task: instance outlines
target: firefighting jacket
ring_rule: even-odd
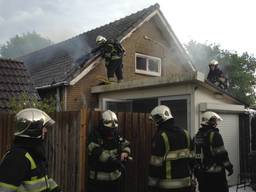
[[[117,134],[115,134],[113,138],[105,138],[100,135],[98,131],[94,131],[91,136],[90,139],[88,146],[88,155],[89,171],[88,175],[89,179],[93,180],[104,181],[114,181],[121,177],[121,166],[120,156],[122,152],[126,152],[126,153],[130,154],[130,146],[129,142]]]
[[[202,125],[202,128],[200,128],[194,139],[195,148],[194,146],[195,153],[195,157],[197,161],[200,166],[198,168],[204,171],[204,172],[213,173],[219,173],[223,171],[225,169],[229,170],[233,169],[233,166],[230,161],[228,155],[228,153],[225,148],[223,140],[218,128],[214,128],[206,125]]]
[[[46,166],[44,161],[40,161],[40,158],[35,157],[35,154],[20,146],[16,145],[10,149],[5,155],[0,164],[0,191],[3,192],[60,192],[59,188],[53,179],[48,176],[46,172]]]
[[[107,42],[102,45],[101,51],[104,58],[105,58],[106,64],[107,66],[111,61],[115,60],[122,59],[122,57],[124,53],[124,49],[123,48],[119,42],[116,42],[108,40]]]
[[[192,157],[192,148],[191,139],[187,131],[175,126],[172,118],[161,124],[152,141],[151,157],[150,160],[149,170],[148,187],[159,188],[166,190],[186,188],[191,186],[191,176],[190,161]]]
[[[210,70],[208,74],[207,79],[208,80],[213,83],[217,82],[219,78],[224,76],[223,72],[218,68],[213,69],[215,70]]]

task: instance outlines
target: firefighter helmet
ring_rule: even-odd
[[[214,59],[210,61],[209,65],[211,65],[215,66],[219,64],[217,60]]]
[[[106,42],[108,40],[106,38],[100,35],[99,34],[96,38],[96,44],[98,44],[98,45]]]
[[[168,107],[164,105],[160,105],[156,107],[151,111],[149,118],[149,119],[153,120],[156,124],[159,124],[169,119],[172,119],[173,117],[169,108],[170,107]]]
[[[208,112],[204,112],[202,115],[201,120],[201,124],[204,125],[209,125],[209,121],[212,119],[217,119],[215,120],[220,121],[224,120],[216,113],[211,111],[206,111]]]
[[[104,127],[113,128],[117,128],[118,126],[118,120],[116,114],[110,110],[108,110],[102,113],[102,118]]]
[[[55,122],[52,118],[47,115],[44,111],[34,108],[26,108],[28,109],[24,109],[17,113],[15,117],[16,119],[16,123],[14,135],[17,136],[21,137],[36,138],[41,138],[42,136],[42,130],[45,126],[47,128],[53,125]]]

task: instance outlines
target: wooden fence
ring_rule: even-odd
[[[47,148],[49,164],[49,173],[62,188],[66,192],[86,192],[86,187],[87,143],[88,133],[97,126],[100,118],[100,112],[97,112],[89,110],[82,110],[78,112],[59,112],[50,115],[56,122],[55,126],[52,129],[48,130],[47,144]],[[131,142],[132,155],[134,160],[127,163],[127,168],[125,184],[125,192],[146,192],[147,170],[150,153],[151,139],[155,130],[148,118],[148,114],[130,113],[118,113],[119,125],[119,133]],[[0,156],[1,158],[10,146],[13,137],[12,136],[14,124],[14,115],[8,114],[0,114]]]

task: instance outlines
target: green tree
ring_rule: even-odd
[[[188,42],[185,46],[190,55],[193,62],[198,70],[206,74],[207,75],[209,70],[208,65],[210,60],[215,59],[219,61],[220,67],[228,78],[230,83],[229,92],[234,96],[240,99],[250,105],[255,105],[255,98],[256,94],[254,89],[256,84],[255,74],[256,64],[256,58],[252,55],[250,55],[246,52],[240,55],[235,52],[230,51],[221,49],[220,45],[203,43],[204,44],[193,41]]]
[[[15,97],[10,98],[9,103],[10,110],[16,113],[21,110],[27,108],[37,108],[42,110],[46,112],[47,113],[55,112],[56,110],[56,100],[52,97],[46,99],[40,100],[39,101],[37,97],[31,96],[26,92],[22,92],[17,98]]]
[[[30,32],[25,34],[19,35],[15,35],[17,36],[13,37],[3,45],[1,46],[0,51],[1,56],[7,58],[15,58],[43,48],[52,44],[54,43],[50,40],[42,37],[38,34],[35,32],[30,33]]]

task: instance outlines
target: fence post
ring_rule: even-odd
[[[86,140],[87,134],[86,136],[87,131],[86,131],[88,126],[87,125],[87,116],[88,114],[86,109],[81,109],[80,112],[80,138],[79,143],[80,141],[79,152],[79,191],[81,192],[85,192],[85,185],[86,177],[85,173],[86,155]]]

